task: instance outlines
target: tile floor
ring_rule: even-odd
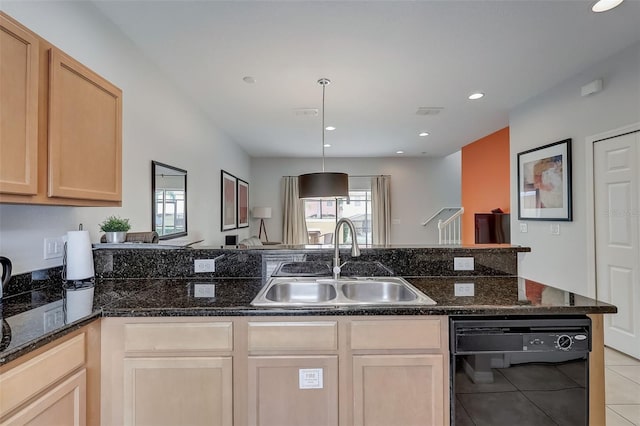
[[[640,426],[640,360],[635,359],[609,348],[605,348],[605,380],[606,416],[607,426]]]

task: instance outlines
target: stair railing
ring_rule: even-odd
[[[461,217],[464,212],[464,207],[446,207],[441,209],[435,214],[424,222],[423,221],[422,226],[425,226],[435,219],[439,218],[437,223],[438,231],[438,244],[443,245],[461,244]],[[448,216],[445,220],[441,219],[444,215]]]

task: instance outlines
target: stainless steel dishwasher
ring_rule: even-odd
[[[550,425],[584,426],[588,425],[589,374],[588,361],[591,344],[591,320],[585,316],[551,316],[539,317],[503,316],[499,317],[454,317],[450,318],[451,388],[451,424],[457,426],[473,425],[478,426],[543,426]]]

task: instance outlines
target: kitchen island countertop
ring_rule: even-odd
[[[4,299],[3,311],[3,335],[0,350],[0,365],[8,362],[66,334],[100,317],[223,316],[237,316],[258,315],[262,316],[387,315],[553,315],[606,314],[618,312],[615,306],[542,284],[515,277],[476,277],[404,277],[412,284],[437,302],[435,306],[368,306],[305,308],[275,308],[253,307],[250,303],[262,286],[263,280],[259,278],[179,279],[130,279],[97,281],[94,297],[94,308],[92,314],[71,324],[60,324],[46,330],[42,327],[44,311],[62,299],[62,288],[52,288],[35,290],[30,293]],[[215,297],[194,297],[194,283],[215,283]],[[474,283],[474,296],[454,296],[454,283]]]

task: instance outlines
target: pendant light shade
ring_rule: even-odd
[[[344,198],[348,197],[349,190],[348,181],[348,176],[346,173],[328,172],[319,172],[300,175],[298,176],[299,194],[299,198]]]
[[[323,87],[322,106],[322,172],[303,174],[298,176],[299,198],[347,198],[349,194],[348,176],[346,173],[332,172],[325,172],[325,157],[324,153],[325,145],[325,89],[326,85],[330,84],[330,79],[322,78],[317,81]]]

